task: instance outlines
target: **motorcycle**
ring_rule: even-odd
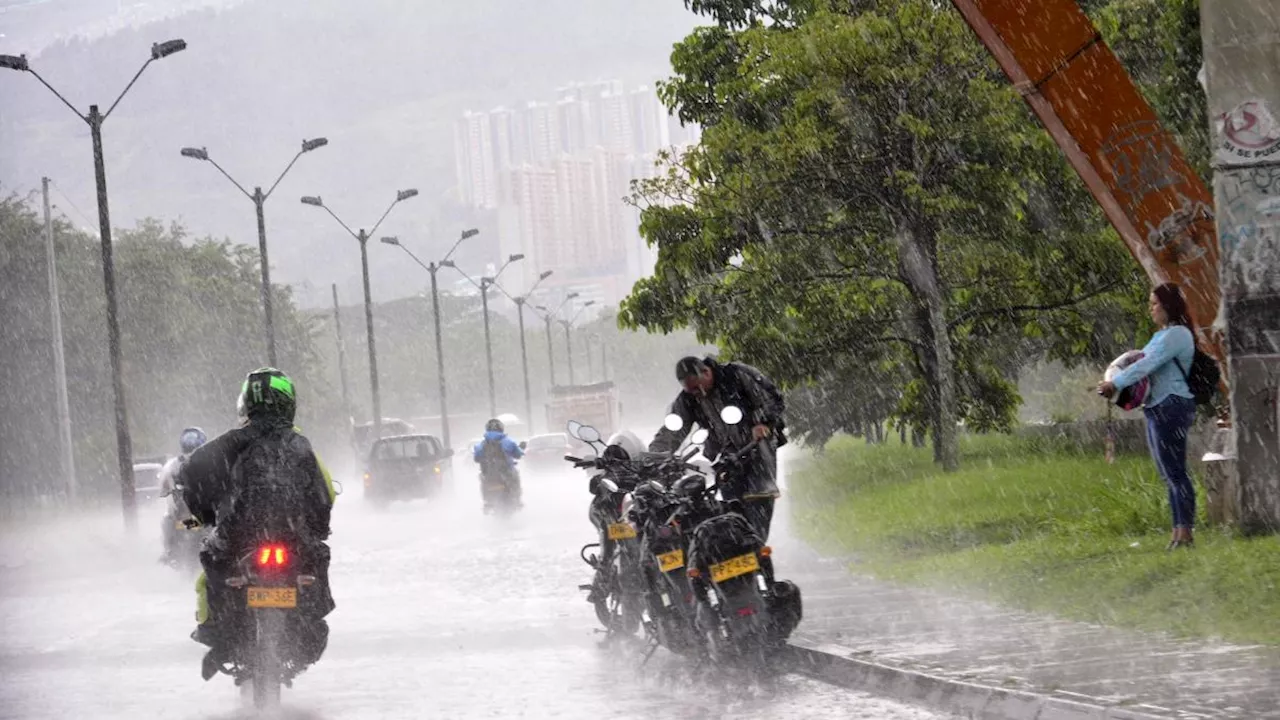
[[[681,480],[675,491],[683,500],[673,519],[680,527],[692,527],[686,554],[687,575],[696,601],[695,624],[714,660],[724,665],[742,665],[761,674],[767,670],[769,655],[788,638],[803,616],[800,589],[791,582],[775,580],[771,550],[743,515],[739,501],[720,502],[715,496],[721,487],[740,481],[760,443],[755,439],[741,449],[721,452],[711,466],[715,483],[709,486],[701,475],[691,475]],[[731,406],[723,410],[720,417],[728,426],[736,425],[744,419],[741,409]]]
[[[522,508],[520,475],[518,468],[514,464],[504,472],[488,473],[482,469],[480,473],[481,492],[484,512],[486,515],[496,511],[500,515],[508,515]],[[523,440],[518,446],[523,450],[528,446]]]
[[[176,485],[162,493],[162,497],[166,499],[166,513],[162,521],[164,534],[172,538],[163,560],[174,567],[183,570],[196,571],[200,569],[199,553],[206,537],[210,535],[212,530],[195,522],[182,499],[182,485]]]
[[[587,515],[598,533],[599,542],[586,544],[580,551],[580,558],[594,570],[593,583],[578,586],[588,593],[587,600],[593,605],[598,619],[610,636],[617,634],[633,635],[640,626],[643,607],[643,582],[639,574],[639,543],[636,527],[625,518],[631,504],[629,493],[634,487],[634,478],[627,476],[610,477],[609,464],[600,452],[601,440],[599,432],[593,427],[570,421],[568,431],[571,436],[591,446],[598,457],[585,459],[567,455],[563,458],[577,468],[603,471],[592,476],[587,489],[594,495]],[[587,554],[591,549],[598,549],[599,553]]]
[[[327,625],[324,620],[313,620],[314,614],[308,611],[325,602],[323,590],[315,575],[304,572],[312,559],[307,557],[300,542],[283,532],[242,550],[237,555],[235,574],[224,581],[234,592],[231,599],[232,618],[229,629],[231,636],[230,667],[222,669],[233,677],[245,696],[252,696],[253,704],[259,709],[278,706],[282,686],[290,686],[293,678],[307,667],[302,648],[304,643],[318,644],[321,649],[327,640]]]

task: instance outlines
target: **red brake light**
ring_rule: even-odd
[[[755,608],[747,606],[749,607],[738,608],[737,613],[738,616],[743,617],[751,616],[756,614]]]
[[[272,566],[280,567],[285,565],[288,560],[288,552],[284,545],[269,545],[260,547],[257,560],[258,565],[263,567]]]

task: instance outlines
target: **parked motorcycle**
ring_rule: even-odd
[[[597,453],[595,458],[584,459],[566,455],[565,459],[577,468],[597,471],[587,485],[593,496],[588,515],[598,534],[599,541],[585,545],[580,552],[580,558],[595,570],[592,583],[578,586],[588,593],[587,599],[594,607],[598,618],[608,634],[633,635],[640,626],[643,603],[643,582],[639,570],[639,542],[636,527],[625,517],[630,505],[629,493],[634,487],[634,476],[609,472],[610,463],[605,460],[599,432],[593,427],[570,421],[568,431],[571,436],[587,444]],[[592,549],[600,552],[588,554]]]
[[[738,501],[722,502],[715,498],[719,488],[739,480],[754,458],[759,440],[739,449],[722,451],[711,465],[716,482],[708,487],[704,477],[695,474],[682,479],[674,490],[683,500],[673,519],[681,527],[691,528],[686,557],[686,571],[697,605],[694,621],[714,660],[722,664],[742,666],[760,672],[767,671],[770,652],[785,642],[802,617],[800,589],[790,582],[775,579],[770,549],[741,513]],[[725,408],[720,417],[728,425],[736,425],[744,419],[741,409],[732,406]]]

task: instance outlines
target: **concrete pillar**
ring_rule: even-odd
[[[1280,4],[1275,0],[1201,0],[1205,66],[1205,81],[1214,153],[1214,186],[1221,257],[1223,302],[1218,324],[1226,329],[1228,350],[1234,453],[1238,467],[1239,524],[1247,532],[1280,532],[1280,265]]]

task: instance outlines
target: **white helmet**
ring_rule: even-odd
[[[635,433],[629,430],[622,430],[612,435],[608,440],[607,445],[612,446],[617,446],[627,454],[630,459],[638,459],[645,453],[646,447]]]

